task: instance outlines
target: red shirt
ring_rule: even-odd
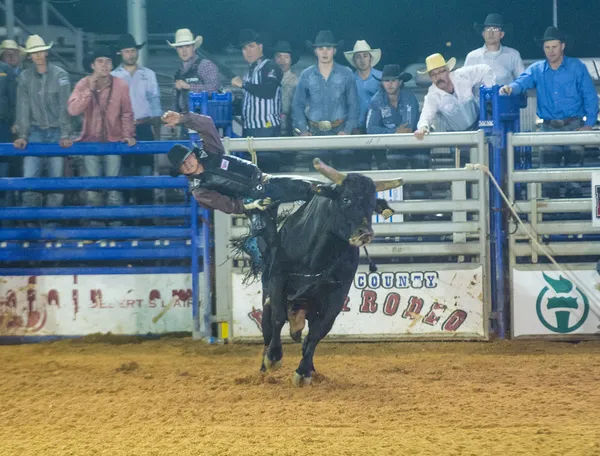
[[[81,135],[76,141],[89,142],[120,142],[127,138],[135,138],[135,127],[133,111],[130,98],[128,84],[123,80],[110,76],[110,82],[108,86],[98,91],[91,91],[88,76],[78,82],[68,101],[68,112],[73,116],[83,114],[83,126]]]

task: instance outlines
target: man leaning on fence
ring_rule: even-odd
[[[350,135],[358,125],[359,103],[356,84],[354,75],[349,68],[335,63],[334,58],[337,48],[344,42],[335,40],[332,31],[319,31],[314,43],[307,41],[307,45],[312,47],[317,58],[317,64],[309,67],[301,73],[292,104],[292,119],[294,128],[298,130],[301,136]],[[337,169],[354,169],[358,166],[353,162],[352,150],[311,151],[329,164],[333,163]]]
[[[69,100],[69,113],[73,116],[83,114],[83,127],[78,141],[85,142],[123,142],[130,146],[136,145],[134,118],[129,92],[129,88],[126,82],[118,78],[111,76],[112,64],[112,54],[108,46],[97,46],[90,59],[93,74],[84,78],[78,82]],[[111,176],[119,176],[121,171],[121,155],[84,155],[82,175],[86,177]],[[98,206],[103,205],[102,193],[96,191],[87,191],[87,205]],[[107,202],[109,206],[117,206],[123,204],[122,192],[111,190],[108,194]],[[103,226],[98,222],[91,222],[90,225]],[[118,226],[120,222],[111,222],[111,225]]]
[[[147,141],[160,140],[161,122],[162,113],[160,99],[160,91],[155,72],[148,68],[138,65],[139,50],[143,47],[145,43],[137,44],[133,36],[127,33],[121,36],[118,43],[118,53],[121,57],[121,64],[110,74],[125,81],[128,85],[136,126],[136,141]],[[150,176],[154,171],[154,154],[139,155],[127,155],[123,157],[123,170],[129,175]],[[144,189],[134,192],[137,203],[149,204],[153,202],[153,193]]]
[[[27,40],[25,49],[35,66],[20,73],[17,95],[17,118],[16,122],[17,138],[13,145],[19,149],[25,149],[29,143],[59,143],[61,147],[70,147],[72,143],[70,118],[67,109],[67,105],[70,92],[70,82],[68,73],[60,67],[47,63],[48,51],[54,43],[46,44],[40,36],[32,35]],[[44,164],[48,169],[48,176],[52,178],[64,177],[64,157],[39,157],[27,156],[23,162],[23,176],[27,178],[41,177]],[[42,206],[42,193],[28,191],[23,193],[22,206]],[[54,192],[47,195],[46,206],[53,207],[62,206],[64,194]],[[30,223],[30,227],[36,226]]]
[[[501,87],[500,94],[521,94],[532,88],[537,89],[537,116],[543,120],[542,131],[580,131],[591,130],[597,121],[598,111],[598,96],[589,72],[581,60],[564,55],[566,40],[564,33],[555,27],[548,27],[542,39],[537,41],[542,43],[546,59],[534,63],[518,78],[512,84]],[[572,166],[583,166],[584,146],[571,146],[567,148],[553,146],[540,150],[540,163],[541,167]],[[566,192],[566,187],[561,185],[561,193]],[[579,186],[569,186],[574,189]]]

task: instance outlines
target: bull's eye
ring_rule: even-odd
[[[351,203],[351,199],[347,197],[344,197],[342,200],[343,203],[346,204],[346,205]]]

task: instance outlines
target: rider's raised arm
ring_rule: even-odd
[[[205,150],[213,152],[224,153],[224,149],[218,132],[211,117],[191,112],[182,115],[181,122],[184,126],[197,132],[201,136]]]

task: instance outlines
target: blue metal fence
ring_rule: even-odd
[[[205,209],[200,209],[195,199],[187,196],[183,203],[169,205],[102,207],[4,207],[0,212],[0,221],[19,221],[102,219],[118,220],[148,218],[173,219],[184,220],[183,226],[132,227],[126,226],[99,228],[86,227],[34,228],[3,228],[0,232],[0,276],[27,275],[146,274],[192,273],[192,305],[194,337],[210,337],[212,288],[210,268],[212,241],[210,226],[211,213]],[[180,189],[187,194],[188,182],[185,177],[144,176],[140,177],[124,177],[6,178],[0,179],[0,191],[89,190],[166,189]],[[153,154],[164,154],[176,143],[168,141],[140,142],[134,148],[118,143],[79,143],[66,150],[54,144],[29,144],[25,150],[15,149],[12,144],[0,144],[0,157]],[[91,266],[92,263],[121,260],[132,262],[150,260],[173,260],[177,262],[190,262],[191,266]],[[199,275],[203,271],[204,291],[204,312],[200,316]],[[70,265],[72,261],[87,262],[83,267]],[[59,263],[49,267],[39,266],[41,262]],[[25,267],[14,263],[25,263],[33,266]],[[60,241],[60,246],[47,241]]]

